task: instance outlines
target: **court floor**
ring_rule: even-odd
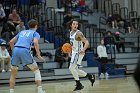
[[[91,85],[90,87],[90,82],[87,80],[81,80],[81,82],[84,86],[84,89],[79,93],[139,93],[139,90],[138,90],[136,85],[132,77],[127,77],[123,78],[116,78],[105,80],[106,79],[102,80],[99,80],[97,79],[93,87]],[[71,90],[73,90],[75,86],[75,82],[72,80],[66,80],[64,81],[44,81],[43,84],[43,88],[46,92],[47,93],[76,93]],[[17,86],[15,88],[15,93],[36,93],[36,85],[34,83],[28,84],[17,84]],[[3,85],[5,86],[0,87],[0,93],[9,93],[9,89],[8,85]]]

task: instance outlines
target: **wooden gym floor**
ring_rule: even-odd
[[[82,93],[139,93],[139,89],[138,91],[136,84],[133,79],[132,77],[126,77],[122,78],[114,78],[106,80],[105,79],[103,80],[99,80],[97,79],[93,87],[90,86],[90,82],[87,80],[83,80],[82,78],[81,82],[84,86],[84,89],[79,92]],[[72,80],[65,80],[63,81],[44,81],[43,84],[43,88],[46,92],[47,93],[76,93],[71,90],[73,90],[75,86],[75,82]],[[34,83],[30,83],[26,84],[22,83],[24,84],[17,84],[17,86],[15,88],[15,93],[36,93],[36,85]],[[1,86],[0,89],[0,93],[9,93],[9,89],[8,85],[0,85]]]

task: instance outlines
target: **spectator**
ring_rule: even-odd
[[[13,22],[16,27],[20,22],[21,20],[19,14],[18,15],[16,9],[13,9],[11,14],[9,14],[9,18],[7,19],[12,19]]]
[[[69,61],[70,61],[68,55],[69,54],[64,54],[62,50],[62,46],[61,46],[57,48],[55,54],[55,61],[59,63],[59,68],[62,68],[64,62]],[[69,66],[69,65],[68,64],[68,66]]]
[[[66,42],[70,41],[69,36],[69,28],[68,23],[73,19],[72,12],[69,11],[69,13],[68,11],[64,17],[63,24],[65,33],[64,37],[65,35],[65,41],[68,41]]]
[[[16,33],[21,32],[19,31],[25,30],[24,22],[22,20],[19,25],[16,26]]]
[[[2,6],[2,4],[0,4],[0,22],[5,22],[6,19],[6,15],[4,10]]]
[[[107,35],[104,39],[105,45],[107,49],[107,53],[113,53],[114,52],[115,54],[115,44],[114,37],[111,32],[112,31],[107,31]]]
[[[3,39],[7,41],[5,42],[9,42],[11,38],[13,38],[16,34],[16,29],[14,24],[12,20],[10,18],[4,26],[1,33]]]
[[[120,17],[120,13],[119,15],[117,11],[116,10],[112,16],[114,23],[114,27],[118,28],[118,24],[119,26],[122,20],[121,15]]]
[[[120,37],[120,32],[115,32],[115,43],[118,53],[120,53],[120,48],[122,48],[122,51],[125,52],[124,39],[125,38]]]
[[[5,72],[5,64],[8,64],[8,68],[10,72],[11,71],[10,66],[11,57],[10,56],[6,48],[6,43],[4,41],[2,44],[1,42],[0,53],[0,59],[1,63],[0,61],[1,64],[2,72]]]
[[[107,56],[106,48],[104,44],[104,40],[102,38],[100,45],[99,44],[97,48],[97,52],[99,59],[99,60],[101,64],[101,71],[100,78],[104,78],[104,77],[108,78],[109,76],[109,75],[106,70],[106,64],[108,60],[107,61],[108,54]]]
[[[68,11],[64,17],[63,25],[65,29],[69,26],[66,25],[68,25],[68,21],[69,22],[73,19],[72,12],[69,11],[69,13]]]
[[[124,23],[124,28],[127,32],[128,30],[128,33],[132,33],[133,31],[133,26],[130,20],[125,20]]]
[[[111,14],[110,13],[107,19],[107,24],[111,25],[113,29],[114,27],[115,29],[115,27],[114,23],[115,25],[113,18]]]

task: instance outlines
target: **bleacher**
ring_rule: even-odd
[[[44,16],[45,19],[46,17],[48,23],[45,26],[47,25],[48,29],[45,29],[45,35],[41,35],[44,36],[39,41],[40,50],[43,52],[48,52],[52,54],[52,58],[44,57],[46,59],[46,63],[43,63],[35,57],[34,58],[38,64],[41,71],[43,81],[44,80],[56,80],[61,79],[72,78],[72,76],[68,68],[68,63],[66,62],[61,70],[60,68],[59,70],[59,65],[58,63],[54,61],[55,49],[65,41],[64,35],[65,35],[63,30],[60,36],[59,34],[59,36],[55,33],[60,31],[63,29],[54,29],[59,27],[61,28],[63,17],[61,14],[57,13],[57,17],[60,16],[59,19],[55,18],[55,12],[59,12],[60,11],[55,11],[55,7],[49,7],[48,9],[46,5],[45,13],[48,13],[47,16],[48,17]],[[92,73],[97,75],[97,77],[100,70],[100,63],[96,59],[95,54],[96,56],[96,48],[100,41],[100,39],[104,37],[104,33],[109,30],[113,33],[117,31],[118,31],[118,29],[113,29],[107,26],[107,24],[102,24],[101,20],[99,19],[102,17],[106,17],[106,15],[104,15],[111,11],[106,9],[107,10],[99,9],[100,10],[95,9],[94,13],[92,14],[87,15],[81,14],[78,12],[72,12],[74,17],[80,19],[81,25],[82,25],[81,30],[90,42],[90,47],[87,52],[85,56],[85,58],[81,65],[84,67],[80,68],[84,70],[88,73]],[[135,32],[130,34],[128,33],[124,33],[124,29],[119,29],[120,32],[125,39],[125,48],[126,52],[124,53],[117,53],[111,57],[110,53],[109,56],[109,61],[107,65],[108,71],[110,75],[124,75],[132,73],[134,73],[134,70],[138,61],[139,55],[139,46],[140,40],[138,43],[138,36],[140,35],[139,28],[135,29]],[[34,81],[34,77],[33,73],[26,68],[28,67],[23,67],[21,64],[19,67],[19,71],[16,82],[33,81]],[[10,75],[9,71],[4,73],[0,73],[0,83],[8,83]],[[110,0],[105,0],[108,1],[112,1]],[[103,10],[103,12],[100,11]],[[123,8],[118,8],[121,9]]]

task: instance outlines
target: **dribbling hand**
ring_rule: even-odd
[[[45,63],[46,62],[44,58],[40,56],[38,56],[38,59]]]
[[[85,54],[85,50],[83,48],[80,52],[80,54],[84,54],[83,55]]]

